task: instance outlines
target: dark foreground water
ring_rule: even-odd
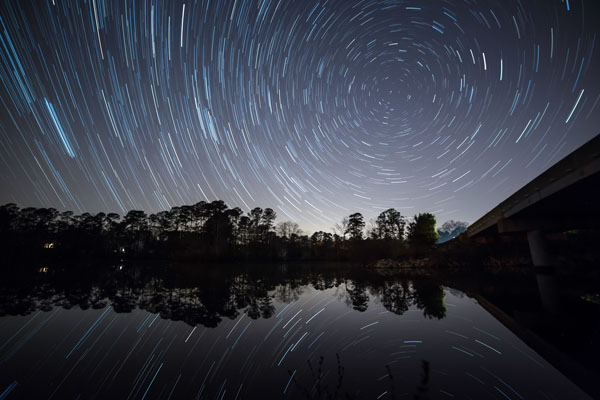
[[[587,395],[492,316],[472,298],[431,278],[384,278],[351,271],[345,267],[249,266],[243,269],[218,269],[164,273],[120,266],[87,272],[41,269],[32,275],[3,282],[0,297],[0,399],[235,399],[250,398],[431,399],[588,399]]]

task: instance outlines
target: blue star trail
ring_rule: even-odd
[[[29,2],[7,0],[0,3],[0,202],[81,212],[144,210],[153,213],[179,205],[221,199],[246,211],[257,206],[273,208],[281,218],[296,221],[307,231],[328,230],[350,212],[362,212],[368,220],[391,206],[407,215],[432,211],[440,221],[451,219],[473,221],[520,187],[598,133],[600,90],[597,41],[600,12],[596,0],[498,1],[315,1],[251,0],[155,1],[53,0]]]

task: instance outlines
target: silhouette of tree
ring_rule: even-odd
[[[264,212],[262,208],[256,207],[249,212],[250,224],[250,233],[252,240],[256,243],[261,241],[262,235],[261,222]]]
[[[348,224],[345,233],[348,234],[351,240],[361,240],[363,237],[363,230],[365,226],[364,218],[361,213],[353,213],[348,218]]]
[[[413,245],[419,247],[430,247],[437,241],[438,235],[435,229],[436,221],[435,216],[429,213],[423,213],[421,214],[415,215],[414,219],[409,223],[407,237],[408,241]]]
[[[162,211],[155,214],[150,215],[148,219],[150,227],[154,237],[161,241],[167,239],[169,233],[173,228],[173,222],[168,211]]]
[[[403,240],[405,227],[406,222],[403,216],[398,211],[393,208],[391,208],[379,214],[375,222],[376,239],[388,239]]]
[[[297,223],[289,221],[281,222],[276,226],[276,232],[279,236],[284,238],[289,239],[294,235],[298,236],[302,234],[302,232]]]
[[[255,243],[267,243],[268,233],[272,230],[274,221],[276,217],[276,213],[270,208],[263,209],[258,206],[250,211],[249,215],[250,219],[250,229],[252,238]]]
[[[207,244],[214,257],[219,258],[225,254],[235,242],[234,232],[235,228],[234,222],[238,219],[241,214],[240,208],[228,209],[224,201],[218,200],[212,202],[206,206],[206,212],[207,218],[202,227],[202,235],[205,244]]]
[[[276,216],[276,215],[275,211],[270,208],[266,208],[262,216],[261,223],[263,237],[266,238],[267,234],[272,230]]]
[[[252,236],[251,230],[252,228],[252,221],[250,217],[243,215],[239,217],[237,231],[237,243],[243,246],[248,244]]]
[[[148,226],[148,219],[146,214],[144,211],[136,210],[131,210],[124,217],[120,225],[123,235],[122,240],[125,245],[135,252],[141,251],[144,247],[149,231]]]
[[[333,229],[334,229],[334,233],[341,237],[343,239],[341,240],[346,240],[346,236],[349,222],[348,217],[344,217],[341,222],[341,223],[335,225]]]
[[[107,231],[114,231],[121,217],[118,214],[114,213],[109,213],[106,215],[105,224],[106,224],[105,229]]]
[[[5,233],[10,232],[14,230],[20,215],[20,209],[15,203],[9,203],[4,205],[0,206],[0,232]]]
[[[147,229],[147,216],[144,211],[134,210],[130,210],[125,216],[122,222],[125,231],[130,232],[139,232]]]
[[[325,245],[333,243],[333,235],[328,232],[318,231],[312,234],[310,238],[311,242],[315,245]]]
[[[208,204],[204,201],[200,201],[192,206],[191,212],[192,222],[193,220],[192,227],[192,231],[199,231],[203,226],[205,222],[209,216],[208,208]]]

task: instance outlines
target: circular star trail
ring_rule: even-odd
[[[438,220],[459,219],[472,222],[535,176],[598,133],[600,91],[597,34],[600,16],[596,1],[350,1],[218,0],[188,1],[72,1],[52,0],[35,2],[3,1],[0,5],[0,114],[1,202],[94,212],[139,209],[155,212],[178,205],[217,199],[246,210],[257,206],[274,208],[281,219],[295,220],[308,231],[328,229],[350,212],[361,212],[369,219],[391,206],[408,215],[426,211],[436,213]]]

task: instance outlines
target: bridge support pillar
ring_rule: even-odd
[[[554,269],[548,268],[536,268],[536,279],[541,302],[544,310],[551,314],[555,314],[559,313],[560,307],[560,302],[558,292],[558,287],[556,275]]]
[[[548,252],[546,241],[541,230],[534,230],[527,233],[530,251],[534,267],[536,267],[536,278],[539,292],[543,308],[550,313],[558,313],[559,309],[559,303],[558,290],[554,268],[551,265],[551,258]]]
[[[531,255],[534,266],[539,267],[546,267],[551,265],[550,257],[548,253],[547,248],[546,242],[542,231],[538,230],[534,230],[527,233],[528,241]]]

